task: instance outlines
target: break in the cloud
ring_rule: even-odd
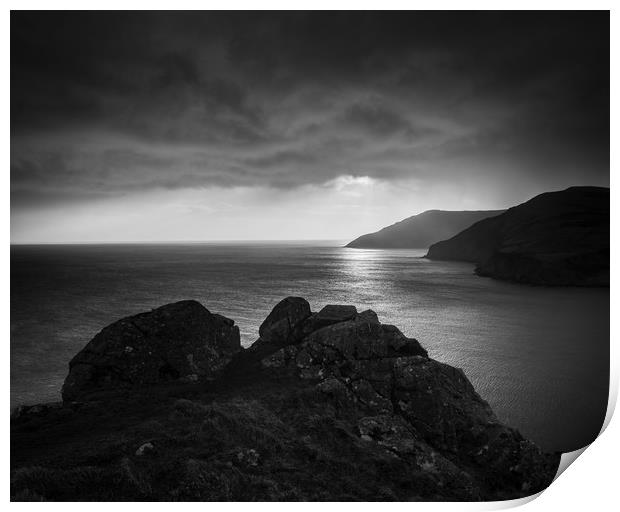
[[[609,14],[604,12],[464,13],[60,13],[13,12],[11,16],[11,181],[13,241],[47,241],[284,238],[348,238],[429,208],[492,208],[510,205],[543,191],[578,184],[609,184]]]

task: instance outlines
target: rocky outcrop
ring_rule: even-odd
[[[198,302],[189,300],[166,305],[149,312],[125,318],[111,324],[96,335],[69,363],[70,371],[64,383],[62,394],[64,401],[82,399],[89,394],[102,391],[149,386],[153,384],[180,379],[195,381],[202,379],[212,379],[220,373],[235,353],[241,349],[239,330],[232,320],[220,315],[211,313]]]
[[[305,299],[298,297],[288,297],[277,304],[259,328],[259,334],[262,341],[272,343],[278,345],[282,345],[294,342],[293,338],[296,333],[295,328],[311,315],[310,305]]]
[[[408,218],[373,233],[363,235],[350,242],[346,247],[355,248],[415,248],[420,249],[427,248],[434,243],[451,237],[480,220],[501,214],[504,210],[476,211],[452,211],[430,210]]]
[[[312,313],[309,304],[305,299],[298,297],[287,297],[276,305],[259,328],[259,339],[254,343],[237,358],[237,364],[233,366],[232,371],[247,372],[246,366],[257,366],[265,355],[272,353],[281,347],[298,343],[307,335],[323,327],[355,318],[362,318],[378,323],[377,315],[371,310],[358,314],[356,306],[340,305],[326,305],[317,313]],[[243,366],[240,361],[244,362]]]
[[[426,255],[428,259],[469,261],[477,265],[475,270],[478,275],[528,284],[559,286],[609,286],[610,209],[609,188],[593,187],[572,187],[563,191],[542,194],[495,217],[480,221],[450,239],[432,245]]]
[[[419,342],[392,325],[382,323],[371,309],[360,313],[354,306],[330,305],[313,314],[306,300],[291,296],[278,303],[260,328],[260,338],[249,348],[239,350],[239,334],[232,321],[211,313],[194,301],[181,302],[116,322],[102,331],[74,358],[64,391],[65,403],[20,410],[11,420],[12,497],[16,500],[365,500],[499,500],[527,496],[545,488],[553,480],[560,456],[544,453],[515,430],[500,423],[461,370],[431,359]],[[197,375],[203,381],[167,388],[150,384]],[[95,390],[133,387],[137,392],[96,395]]]
[[[476,392],[462,370],[432,360],[416,340],[405,336],[394,326],[381,324],[371,311],[317,329],[309,334],[300,342],[280,349],[261,362],[267,371],[291,374],[313,383],[319,391],[334,400],[341,410],[353,409],[357,429],[362,439],[379,444],[400,457],[410,458],[416,471],[428,470],[435,477],[434,484],[438,489],[455,479],[463,483],[462,491],[471,499],[477,499],[481,493],[494,492],[506,496],[520,496],[526,491],[535,492],[547,486],[553,476],[557,457],[543,454],[538,447],[523,438],[519,432],[500,423],[487,403]]]

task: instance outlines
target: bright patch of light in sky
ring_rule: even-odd
[[[338,177],[333,180],[331,180],[326,184],[332,186],[339,191],[350,187],[361,186],[370,186],[378,181],[368,176],[362,176],[344,175]]]
[[[140,194],[127,194],[118,198],[72,204],[62,209],[44,206],[12,213],[13,243],[44,242],[185,241],[230,240],[347,240],[370,231],[374,231],[403,218],[432,208],[463,209],[481,206],[472,203],[461,191],[444,189],[441,194],[414,194],[418,187],[414,181],[390,182],[363,176],[344,175],[320,185],[306,185],[298,189],[286,190],[263,187],[219,187],[158,190]]]

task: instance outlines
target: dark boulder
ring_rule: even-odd
[[[260,368],[263,359],[277,352],[281,349],[299,343],[310,335],[327,327],[351,321],[355,321],[362,325],[379,325],[379,321],[375,311],[367,310],[359,314],[355,306],[345,305],[327,305],[317,313],[311,313],[310,305],[305,299],[297,297],[287,297],[278,303],[270,313],[259,329],[260,338],[247,349],[241,351],[236,357],[233,364],[228,368],[228,376],[236,378],[244,377],[250,372]]]
[[[310,333],[323,327],[355,318],[358,314],[355,306],[345,305],[327,305],[318,312],[312,315],[305,323],[303,329],[305,333]]]
[[[262,341],[280,345],[284,345],[291,342],[291,338],[297,326],[311,315],[310,305],[305,299],[298,297],[287,297],[281,301],[276,305],[262,324],[259,329],[259,335]]]
[[[166,305],[151,311],[122,319],[106,327],[93,338],[70,362],[70,371],[64,383],[62,394],[64,401],[72,401],[94,392],[146,386],[166,381],[181,379],[189,381],[214,378],[240,349],[240,339],[239,330],[232,320],[220,315],[211,313],[198,302],[189,300]]]
[[[324,327],[355,318],[358,314],[355,306],[345,305],[327,305],[317,313],[314,313],[301,324],[298,327],[295,334],[298,339],[301,339],[315,331]]]
[[[367,320],[370,315],[359,315],[352,319],[321,328],[304,337],[301,343],[284,347],[263,360],[263,367],[276,368],[297,371],[302,378],[313,378],[326,377],[331,375],[347,377],[347,372],[357,369],[372,379],[382,380],[385,376],[381,372],[391,373],[391,368],[382,368],[382,360],[385,359],[411,355],[426,357],[427,353],[415,339],[406,337],[396,327]]]
[[[366,310],[361,313],[359,313],[358,318],[364,321],[371,323],[376,323],[376,324],[380,323],[377,315],[375,311],[368,309],[370,310]]]

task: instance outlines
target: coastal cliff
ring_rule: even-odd
[[[479,275],[528,284],[559,286],[609,286],[610,208],[609,188],[596,187],[572,187],[563,191],[544,193],[495,217],[482,220],[450,239],[433,244],[429,249],[426,258],[438,260],[458,260],[476,263],[475,272]]]
[[[473,211],[453,211],[429,210],[408,218],[373,233],[363,235],[348,243],[345,247],[354,248],[428,248],[431,244],[451,237],[480,220],[501,214],[505,210]]]
[[[516,430],[500,423],[486,401],[478,395],[462,370],[433,360],[417,340],[404,335],[396,326],[381,323],[373,310],[360,312],[352,305],[329,305],[315,313],[304,298],[290,296],[276,305],[259,329],[259,339],[247,349],[240,348],[234,321],[211,313],[195,301],[184,301],[121,320],[102,330],[72,361],[60,403],[18,408],[11,419],[11,494],[13,500],[496,500],[524,497],[544,489],[553,479],[559,463],[559,454],[545,454]]]

